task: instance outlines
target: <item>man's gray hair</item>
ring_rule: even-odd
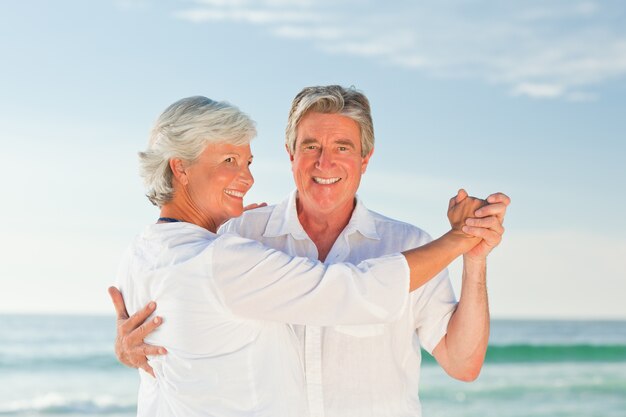
[[[148,199],[158,208],[172,200],[174,192],[172,182],[173,174],[169,165],[171,159],[177,158],[190,163],[194,163],[209,143],[228,143],[238,146],[248,144],[256,135],[255,123],[236,107],[226,102],[215,101],[202,96],[194,96],[179,100],[166,108],[157,120],[151,132],[147,149],[139,153],[140,165],[140,173],[146,187]]]
[[[338,85],[316,86],[304,88],[293,100],[289,115],[286,131],[286,147],[293,156],[295,150],[298,124],[307,112],[315,112],[331,114],[339,114],[350,118],[356,122],[360,128],[362,152],[361,153],[364,158],[374,147],[374,132],[369,101],[364,94],[353,87],[347,88]]]

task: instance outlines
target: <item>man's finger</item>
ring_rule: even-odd
[[[465,223],[466,225],[474,227],[488,228],[500,234],[504,234],[504,228],[497,217],[493,216],[482,218],[468,218]]]
[[[486,200],[490,203],[501,203],[505,204],[505,207],[509,205],[511,201],[509,197],[505,194],[500,192],[489,195]]]
[[[501,241],[502,235],[490,229],[483,228],[479,227],[465,226],[462,229],[463,232],[469,235],[482,238],[488,246],[493,247],[497,246]]]
[[[144,365],[140,366],[140,369],[142,369],[149,374],[154,378],[156,378],[153,370],[146,362]]]
[[[492,226],[495,219],[493,216],[489,216],[491,217],[483,218],[467,218],[465,222],[466,225],[476,227],[488,228]]]
[[[150,320],[146,321],[142,324],[136,329],[132,331],[132,332],[128,337],[130,343],[138,343],[144,341],[145,337],[162,324],[163,321],[162,318],[157,316]]]
[[[484,238],[483,239],[486,244],[492,248],[494,248],[500,244],[502,240],[502,235],[496,232],[492,231],[486,233]]]
[[[267,206],[267,203],[263,202],[261,203],[253,203],[246,206],[245,206],[243,210],[246,211],[250,210]]]
[[[163,355],[167,354],[167,350],[164,347],[160,346],[155,346],[147,344],[143,344],[140,349],[142,355],[146,357],[149,355]]]
[[[491,203],[484,206],[477,210],[474,214],[477,217],[482,217],[495,216],[499,218],[499,219],[503,219],[506,213],[507,206],[502,203]]]
[[[108,292],[113,303],[116,311],[117,319],[119,320],[123,320],[128,318],[128,313],[125,306],[121,292],[116,288],[116,287],[112,286],[108,288]]]
[[[151,301],[143,308],[131,316],[121,324],[121,326],[125,333],[129,333],[144,323],[149,316],[153,313],[156,307],[156,303],[153,301]]]

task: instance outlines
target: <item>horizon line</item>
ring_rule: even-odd
[[[599,321],[626,321],[626,317],[614,316],[599,317],[571,316],[532,316],[492,315],[490,320],[501,321]],[[77,316],[98,318],[102,318],[106,317],[115,318],[115,313],[94,312],[62,311],[57,312],[45,311],[0,311],[0,316],[65,316],[67,317],[72,316],[77,317]]]

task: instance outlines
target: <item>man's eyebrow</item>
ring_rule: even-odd
[[[351,148],[355,148],[355,144],[351,141],[346,139],[339,139],[334,142],[335,144]]]
[[[300,145],[304,146],[312,144],[315,144],[319,141],[313,138],[305,138],[300,141]]]

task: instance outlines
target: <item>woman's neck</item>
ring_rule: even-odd
[[[169,218],[184,222],[191,223],[204,228],[216,234],[218,228],[224,221],[217,221],[209,216],[202,213],[200,211],[189,205],[183,205],[179,204],[175,201],[171,201],[161,207],[160,216],[162,218]]]

